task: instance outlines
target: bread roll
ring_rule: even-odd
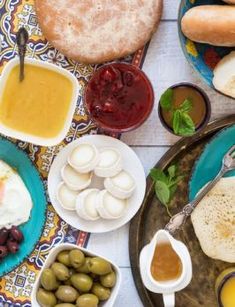
[[[222,93],[223,93],[234,98],[235,98],[235,51],[232,51],[232,52],[224,57],[217,65],[214,70],[213,84],[216,89]]]
[[[235,4],[235,0],[222,0],[225,2],[229,4]]]
[[[202,43],[206,43],[217,46],[226,46],[231,47],[235,46],[235,6],[221,5],[201,5],[193,8],[186,12],[182,19],[181,24],[182,31],[186,37],[193,41]]]

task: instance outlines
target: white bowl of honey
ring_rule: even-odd
[[[192,277],[192,264],[190,255],[188,250],[184,243],[175,239],[165,230],[159,230],[154,236],[150,243],[143,248],[140,255],[140,268],[142,280],[147,289],[155,293],[162,293],[165,307],[175,307],[175,295],[174,293],[179,291],[186,287],[190,282]]]
[[[23,81],[19,81],[19,61],[17,58],[8,62],[4,68],[0,80],[0,87],[1,91],[0,98],[0,133],[23,141],[43,146],[54,146],[61,142],[65,137],[70,127],[77,103],[78,95],[78,81],[70,72],[53,64],[33,59],[25,58],[25,76]]]

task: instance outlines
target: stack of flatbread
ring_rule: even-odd
[[[35,0],[36,10],[38,20],[44,35],[51,43],[55,47],[65,55],[70,58],[85,63],[101,63],[125,56],[134,52],[145,45],[155,31],[160,20],[162,9],[162,0],[96,0]]]
[[[199,204],[196,208],[191,216],[192,221],[196,235],[198,238],[202,249],[206,255],[212,258],[221,260],[226,262],[235,263],[235,177],[231,177],[227,178],[222,178],[217,184]]]

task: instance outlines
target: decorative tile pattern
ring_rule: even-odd
[[[87,116],[83,107],[82,95],[86,84],[89,78],[97,66],[87,65],[80,64],[68,59],[52,47],[43,36],[37,21],[34,9],[33,0],[0,0],[0,14],[1,18],[0,25],[1,50],[0,57],[0,72],[8,61],[17,55],[17,50],[15,42],[15,37],[18,29],[23,26],[29,31],[30,39],[27,48],[27,57],[31,57],[50,62],[62,67],[73,73],[78,80],[79,86],[79,94],[76,111],[69,131],[62,143],[57,146],[48,148],[36,146],[15,140],[19,147],[26,151],[39,170],[46,188],[47,182],[47,176],[54,157],[62,147],[85,134],[97,134],[97,129]],[[35,249],[27,260],[15,270],[0,279],[0,307],[4,306],[17,306],[26,307],[31,306],[30,301],[30,295],[37,275],[52,247],[63,242],[75,243],[81,246],[86,246],[89,238],[89,234],[82,232],[71,227],[61,220],[54,210],[48,199],[47,219],[42,236]],[[122,60],[139,66],[143,60],[144,53],[144,49],[138,51],[135,56],[130,56]]]

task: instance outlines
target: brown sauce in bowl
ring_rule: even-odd
[[[159,282],[163,282],[177,279],[181,276],[182,272],[182,264],[181,260],[176,252],[175,252],[170,243],[159,243],[161,244],[157,244],[155,249],[153,258],[151,264],[151,273],[154,279]]]
[[[201,125],[205,118],[206,117],[207,109],[204,97],[202,95],[199,91],[192,87],[182,85],[177,87],[173,88],[173,104],[174,108],[178,108],[184,101],[184,100],[188,99],[192,101],[192,108],[188,113],[192,119],[195,125],[196,129]],[[162,116],[167,125],[172,128],[172,112],[161,109]]]

